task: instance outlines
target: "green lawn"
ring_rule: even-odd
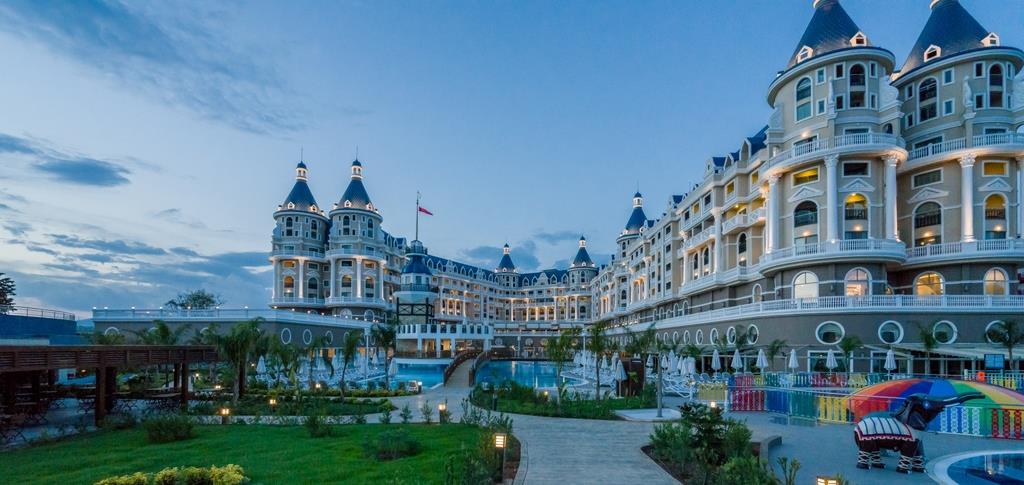
[[[239,464],[254,483],[369,483],[373,482],[428,483],[444,483],[444,459],[451,450],[458,450],[461,443],[476,444],[482,430],[468,425],[371,425],[338,425],[330,438],[311,438],[303,427],[238,425],[224,426],[198,426],[194,439],[166,444],[148,444],[143,430],[102,431],[54,443],[0,453],[1,483],[41,483],[90,484],[102,478],[140,471],[152,473],[171,466],[201,466]],[[422,450],[418,455],[387,462],[380,462],[363,456],[362,444],[365,437],[396,427],[405,427],[420,440]]]

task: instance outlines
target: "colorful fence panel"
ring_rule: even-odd
[[[991,432],[993,437],[1019,440],[1022,439],[1022,419],[1024,419],[1024,410],[1016,409],[991,409]]]
[[[817,417],[819,421],[835,423],[849,423],[851,420],[847,406],[848,396],[819,395],[817,401]]]
[[[729,410],[734,412],[743,411],[765,411],[765,391],[761,390],[735,390],[729,393]]]
[[[982,428],[982,409],[974,407],[957,406],[953,406],[945,409],[929,426],[928,430],[943,433],[959,434],[979,436],[983,435]]]

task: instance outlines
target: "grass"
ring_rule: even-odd
[[[538,394],[534,388],[521,385],[512,381],[506,381],[496,387],[497,398],[497,411],[506,413],[536,415],[541,416],[592,419],[614,420],[619,419],[614,410],[651,408],[655,407],[654,396],[650,393],[640,396],[621,398],[589,399],[578,394],[566,397],[559,407],[555,397]],[[471,393],[470,399],[473,404],[485,409],[491,409],[493,393],[477,385]]]
[[[445,455],[459,449],[461,443],[477,443],[484,430],[467,425],[348,425],[335,427],[331,437],[311,438],[302,426],[198,426],[194,439],[164,444],[147,444],[144,430],[136,429],[97,432],[53,443],[0,452],[0,465],[4,483],[41,483],[90,484],[102,478],[136,472],[155,472],[167,467],[239,464],[254,483],[444,483]],[[363,440],[387,430],[404,428],[422,444],[422,451],[415,456],[382,462],[363,456]]]
[[[245,396],[232,410],[232,415],[259,415],[264,416],[277,415],[308,415],[314,413],[322,413],[329,416],[336,416],[362,414],[371,414],[382,412],[384,406],[390,405],[386,399],[360,399],[348,398],[344,400],[320,397],[307,397],[299,401],[294,401],[291,396],[277,396],[278,403],[275,409],[270,407],[268,397]],[[192,410],[192,414],[205,415],[216,415],[221,407],[231,407],[227,401],[219,402],[207,401],[196,404]]]

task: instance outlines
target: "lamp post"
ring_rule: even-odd
[[[226,407],[224,407],[219,410],[219,414],[221,415],[221,420],[222,424],[228,424],[228,422],[230,415],[230,409]]]
[[[494,445],[496,449],[501,450],[501,457],[499,471],[503,480],[504,477],[504,469],[505,453],[507,437],[506,433],[495,433],[494,438]]]
[[[818,476],[816,479],[816,485],[838,485],[838,479],[834,477],[824,476]]]

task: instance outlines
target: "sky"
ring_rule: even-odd
[[[421,240],[437,255],[493,268],[506,241],[521,272],[566,265],[583,234],[596,261],[606,260],[630,212],[632,193],[640,188],[648,218],[660,217],[671,194],[685,193],[701,176],[706,158],[731,152],[767,122],[766,88],[777,72],[784,68],[812,14],[811,0],[743,1],[530,1],[148,2],[6,0],[0,5],[0,270],[17,281],[17,304],[69,310],[86,319],[92,307],[156,307],[186,289],[205,288],[221,295],[230,307],[264,307],[270,298],[271,272],[267,259],[275,209],[290,191],[300,151],[310,170],[310,185],[320,205],[327,208],[341,197],[356,152],[364,166],[365,185],[389,233],[412,236],[417,190],[433,216],[421,220]],[[891,50],[901,65],[928,16],[928,0],[846,0],[843,5],[873,43]],[[1024,1],[962,0],[965,7],[1006,45],[1024,46]]]

